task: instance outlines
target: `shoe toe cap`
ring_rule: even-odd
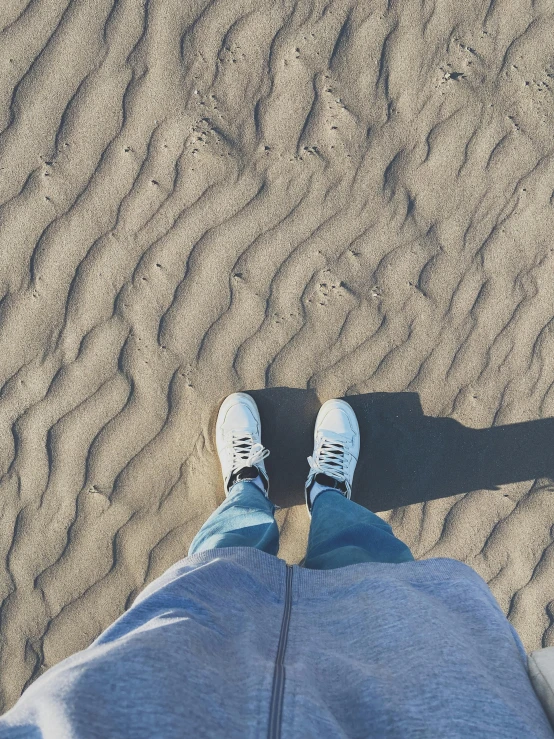
[[[338,434],[343,434],[351,437],[356,433],[356,429],[353,426],[348,414],[341,408],[335,407],[331,407],[323,416],[319,425],[320,430],[329,430]]]
[[[226,411],[222,420],[222,425],[225,430],[247,430],[253,433],[259,433],[259,427],[258,421],[249,407],[245,404],[240,402],[231,405]]]

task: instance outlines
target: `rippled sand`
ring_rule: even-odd
[[[529,649],[554,644],[552,617],[554,436],[549,422],[530,424],[554,415],[554,119],[551,2],[418,0],[298,2],[135,0],[7,0],[0,11],[0,204],[0,385],[0,569],[1,623],[0,684],[3,709],[12,705],[25,685],[59,660],[86,646],[126,608],[144,585],[185,554],[198,527],[224,498],[212,432],[220,399],[234,390],[251,390],[261,409],[282,538],[281,557],[296,563],[303,557],[309,520],[302,495],[313,424],[320,401],[349,395],[361,418],[363,450],[353,496],[388,520],[418,558],[444,556],[465,560],[485,578]]]

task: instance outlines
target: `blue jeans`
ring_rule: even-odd
[[[306,556],[301,564],[306,568],[326,570],[363,562],[378,562],[401,563],[414,559],[407,545],[393,535],[391,526],[369,510],[346,498],[339,491],[329,488],[319,493],[314,502]],[[232,486],[226,499],[208,519],[195,536],[190,546],[188,555],[219,547],[247,546],[256,548],[276,556],[279,548],[279,530],[274,517],[275,505],[267,499],[258,487],[250,481],[240,481]]]

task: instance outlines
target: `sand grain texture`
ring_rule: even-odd
[[[298,2],[111,0],[6,1],[0,11],[0,358],[0,585],[1,609],[0,692],[4,711],[46,668],[87,645],[127,607],[143,587],[186,553],[191,537],[224,496],[212,433],[220,399],[236,390],[253,391],[261,409],[282,538],[281,556],[294,563],[303,557],[308,525],[302,490],[313,422],[320,401],[349,395],[363,418],[363,451],[354,494],[388,520],[418,558],[444,556],[462,559],[483,575],[529,649],[554,644],[552,597],[554,499],[552,429],[547,419],[554,415],[554,98],[553,15],[550,1],[419,0]]]

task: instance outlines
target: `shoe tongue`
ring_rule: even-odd
[[[317,473],[315,476],[314,481],[322,485],[343,491],[343,492],[347,492],[345,483],[337,480],[328,475],[324,473]]]

